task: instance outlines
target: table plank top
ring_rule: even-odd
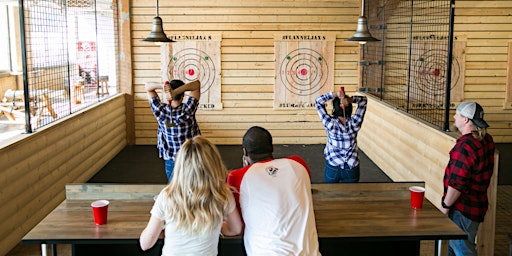
[[[454,224],[448,217],[443,214],[431,203],[425,198],[422,209],[415,210],[411,208],[408,187],[417,183],[353,183],[349,184],[312,184],[314,208],[318,234],[320,238],[343,238],[350,239],[354,238],[400,240],[437,240],[465,238],[464,232]]]
[[[425,199],[423,208],[418,210],[411,209],[410,205],[408,188],[412,183],[355,183],[353,184],[312,184],[312,190],[317,229],[320,238],[360,239],[364,240],[382,239],[395,240],[423,240],[456,239],[466,238],[464,232],[427,200]],[[142,199],[110,200],[107,225],[95,226],[90,204],[92,200],[72,200],[68,199],[63,202],[24,237],[22,241],[26,243],[87,243],[92,241],[99,242],[103,241],[108,242],[116,241],[130,243],[136,242],[150,217],[150,210],[154,202],[152,199]]]

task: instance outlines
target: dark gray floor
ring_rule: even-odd
[[[88,182],[95,183],[134,183],[163,184],[166,182],[163,159],[158,158],[158,152],[155,146],[151,145],[140,146],[127,146]],[[323,180],[323,169],[325,164],[323,154],[324,145],[320,144],[313,145],[274,145],[274,157],[278,158],[292,154],[296,154],[304,158],[311,170],[313,183],[321,183]],[[512,185],[512,148],[512,144],[497,144],[496,147],[500,152],[500,156],[498,176],[498,181],[499,185]],[[391,181],[361,150],[360,159],[361,176],[359,181],[363,182],[387,182]],[[240,145],[220,145],[218,147],[227,168],[231,170],[241,167],[242,162],[241,157],[242,153],[242,149]]]
[[[166,179],[163,160],[158,157],[158,152],[155,146],[127,146],[101,170],[93,177],[88,181],[91,183],[131,183],[162,184],[166,183]],[[323,155],[324,145],[318,144],[314,145],[274,145],[274,157],[277,158],[293,154],[301,156],[311,169],[312,183],[319,183],[323,182],[323,170],[325,163]],[[360,155],[361,182],[389,182],[392,180],[384,174],[362,151]],[[218,147],[224,162],[229,171],[235,169],[242,167],[242,147],[239,145],[220,145]]]

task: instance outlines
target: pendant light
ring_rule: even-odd
[[[361,12],[361,16],[358,19],[356,31],[352,37],[348,39],[344,40],[346,41],[353,42],[359,42],[360,44],[364,44],[369,41],[380,41],[380,40],[373,37],[369,31],[367,18],[364,14],[365,6],[365,0],[362,0]]]
[[[149,35],[144,39],[141,41],[152,42],[158,42],[162,43],[169,42],[175,42],[175,41],[168,38],[163,29],[162,20],[159,16],[159,12],[158,0],[156,0],[156,17],[153,18],[152,25],[152,29]]]

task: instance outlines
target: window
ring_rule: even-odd
[[[11,19],[12,18],[10,14],[12,9],[8,5],[4,3],[0,3],[0,73],[7,72],[11,72],[11,55],[9,37],[10,39],[10,24],[12,24]]]
[[[9,120],[5,120],[6,116],[0,117],[0,133],[6,130],[3,126],[10,126],[29,133],[90,106],[97,104],[117,92],[118,57],[116,44],[117,30],[117,12],[115,0],[24,0],[21,8],[16,0],[0,0],[0,72],[5,73],[0,79],[11,80],[0,85],[0,95],[9,96],[0,98],[2,105],[8,113]],[[19,19],[20,8],[23,12],[23,20]],[[19,72],[23,66],[23,80]],[[20,56],[23,50],[25,59]],[[24,33],[19,29],[24,27]],[[25,113],[30,113],[28,119]],[[24,129],[20,124],[25,123]],[[29,106],[24,105],[27,101]]]

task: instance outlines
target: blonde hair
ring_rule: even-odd
[[[476,129],[475,129],[471,131],[472,135],[476,140],[481,141],[482,141],[486,134],[487,133],[487,129],[485,128],[480,128],[475,126]]]
[[[186,141],[181,147],[177,155],[172,178],[170,182],[164,189],[168,198],[166,218],[175,222],[177,229],[183,231],[188,234],[206,234],[215,230],[222,221],[228,206],[228,196],[230,192],[230,187],[226,182],[227,174],[227,170],[222,160],[217,147],[208,140],[200,135]]]

